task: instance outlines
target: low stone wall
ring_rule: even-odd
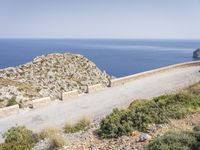
[[[101,90],[105,88],[106,87],[101,84],[98,84],[94,85],[88,86],[88,92],[91,93]]]
[[[67,100],[71,99],[80,95],[78,90],[72,90],[74,91],[64,92],[62,95],[62,100]]]
[[[182,63],[178,64],[169,66],[156,69],[140,73],[128,76],[127,76],[120,78],[112,79],[111,82],[111,87],[123,84],[127,82],[131,81],[145,77],[150,76],[154,74],[163,72],[172,70],[176,69],[181,68],[192,66],[195,66],[200,65],[200,61],[194,61],[190,62]]]
[[[45,98],[36,99],[32,101],[29,103],[29,107],[36,108],[37,108],[48,105],[52,102],[50,97],[43,97]]]
[[[2,108],[0,108],[0,118],[15,114],[18,114],[19,112],[19,105],[15,105],[11,106]]]

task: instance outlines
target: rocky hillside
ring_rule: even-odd
[[[108,84],[110,77],[109,75],[99,69],[94,63],[90,61],[82,55],[65,53],[66,54],[50,54],[46,56],[40,56],[36,58],[31,62],[15,67],[11,67],[4,69],[0,70],[0,99],[1,107],[5,105],[9,99],[16,99],[17,102],[21,102],[33,99],[38,97],[42,97],[49,96],[53,98],[58,98],[61,92],[71,91],[69,90],[77,89],[80,91],[84,91],[87,89],[87,85],[93,85],[99,83]]]

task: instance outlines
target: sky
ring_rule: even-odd
[[[200,39],[200,0],[0,0],[0,38],[122,38],[145,39]]]

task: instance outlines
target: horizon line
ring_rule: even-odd
[[[18,40],[16,39],[29,40],[33,39],[38,40],[54,40],[59,39],[57,40],[62,39],[65,40],[63,39],[70,40],[200,40],[200,38],[125,38],[105,37],[106,38],[98,37],[54,37],[56,38],[52,37],[0,37],[0,40],[9,39],[7,40],[12,39],[10,40],[14,39]]]

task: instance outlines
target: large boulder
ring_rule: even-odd
[[[193,52],[193,58],[200,58],[200,48],[199,48]]]

